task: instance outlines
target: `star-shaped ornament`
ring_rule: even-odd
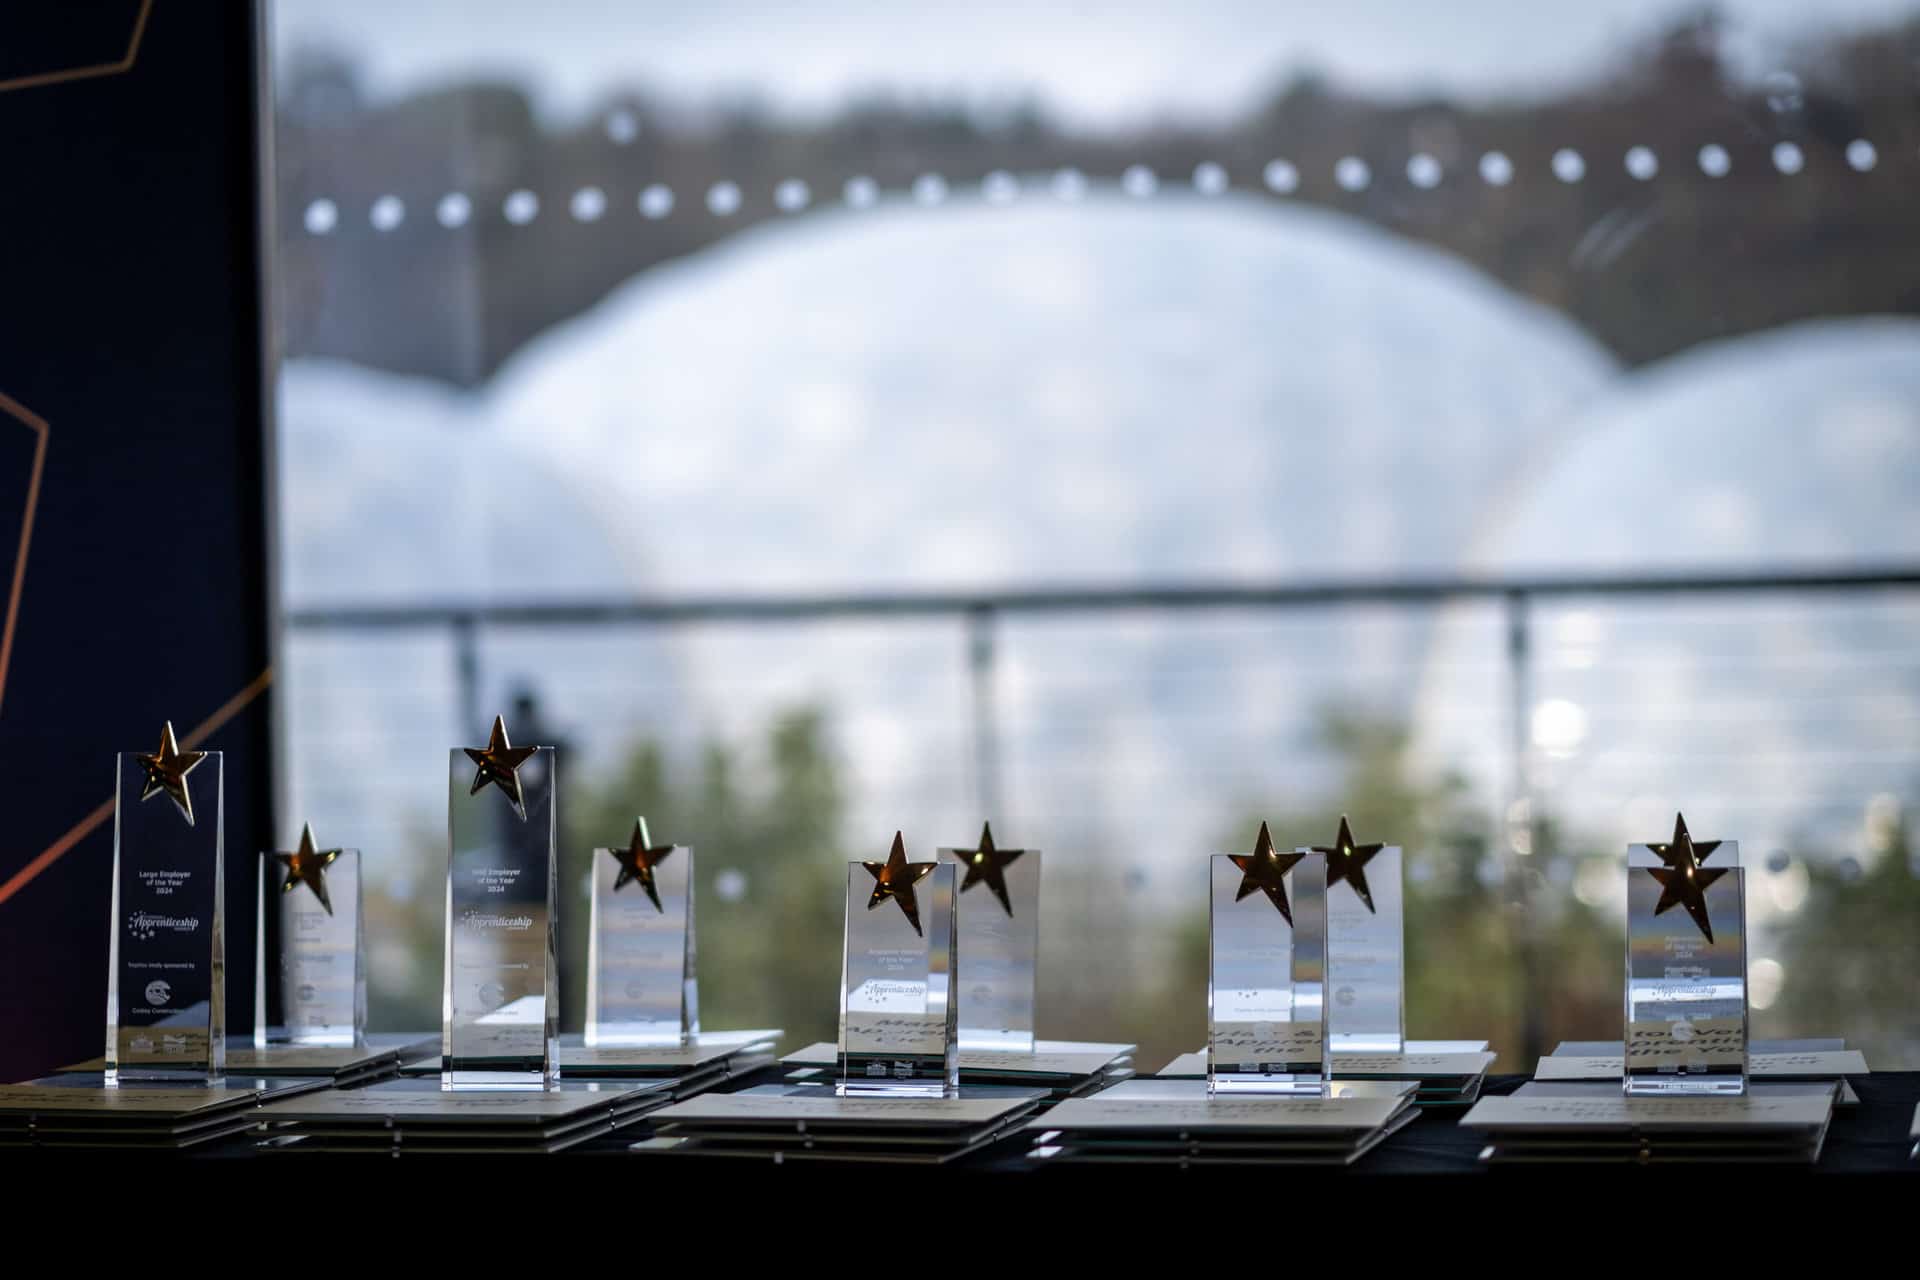
[[[1364,871],[1365,865],[1385,847],[1380,843],[1361,845],[1356,843],[1351,833],[1347,816],[1342,814],[1334,847],[1312,847],[1313,851],[1325,855],[1327,864],[1327,886],[1329,893],[1337,883],[1345,880],[1372,913],[1375,909]]]
[[[620,865],[613,887],[616,893],[630,883],[639,883],[657,911],[665,912],[657,892],[654,871],[674,850],[674,845],[650,846],[647,824],[643,817],[637,819],[628,845],[624,848],[615,847],[608,850]]]
[[[1683,906],[1709,943],[1715,941],[1705,900],[1705,890],[1725,874],[1727,869],[1705,869],[1701,864],[1721,845],[1720,841],[1693,842],[1685,825],[1683,815],[1677,813],[1672,842],[1664,844],[1648,844],[1648,848],[1666,863],[1665,868],[1645,868],[1662,887],[1662,893],[1653,913],[1657,916],[1677,905]]]
[[[206,758],[206,752],[180,751],[170,720],[164,724],[159,747],[155,754],[136,753],[135,758],[145,772],[145,782],[140,798],[143,802],[164,791],[170,797],[190,826],[194,824],[191,796],[186,779],[188,774]]]
[[[1005,880],[1005,868],[1022,856],[1025,849],[997,849],[993,841],[989,823],[984,823],[978,847],[974,849],[955,849],[951,851],[967,868],[959,891],[964,892],[978,884],[985,884],[999,900],[1010,919],[1014,914]]]
[[[1268,825],[1263,820],[1251,855],[1227,855],[1243,876],[1234,900],[1239,901],[1256,891],[1264,891],[1269,899],[1291,927],[1293,923],[1290,904],[1286,893],[1284,877],[1306,855],[1298,852],[1277,853],[1271,839]]]
[[[342,855],[343,850],[338,848],[317,850],[310,822],[304,825],[297,850],[292,852],[275,852],[271,856],[281,863],[286,872],[281,893],[292,893],[297,885],[304,883],[309,887],[329,915],[333,915],[325,877],[325,870]]]
[[[490,783],[500,788],[508,797],[517,815],[524,821],[526,817],[523,792],[518,775],[518,768],[539,749],[531,747],[514,748],[509,742],[503,718],[496,715],[491,731],[488,746],[482,749],[462,748],[477,767],[469,795],[478,793]]]
[[[888,899],[896,902],[918,935],[925,937],[920,923],[914,886],[935,869],[935,862],[913,863],[907,862],[901,833],[897,832],[885,863],[864,860],[862,864],[876,882],[868,903],[870,912]]]

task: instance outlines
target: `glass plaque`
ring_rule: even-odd
[[[555,953],[556,861],[555,761],[553,748],[512,748],[498,718],[487,749],[455,749],[449,756],[449,858],[445,929],[442,1084],[449,1089],[542,1087],[558,1079],[556,957]]]
[[[1326,858],[1328,1029],[1332,1054],[1399,1054],[1405,1052],[1403,860],[1400,847],[1356,843],[1343,816],[1333,846],[1311,848]]]
[[[1629,845],[1628,873],[1624,1088],[1629,1095],[1741,1095],[1747,1091],[1748,1027],[1743,879],[1736,841],[1692,841],[1679,820],[1672,843]]]
[[[1324,1095],[1328,1083],[1328,1056],[1324,991],[1327,914],[1324,856],[1307,851],[1275,852],[1264,823],[1253,855],[1213,855],[1211,861],[1208,1077],[1209,1092]]]
[[[591,1047],[679,1047],[699,1033],[694,931],[694,850],[688,846],[650,846],[645,820],[640,819],[627,846],[596,849],[593,855],[585,1043]]]
[[[358,849],[317,849],[311,827],[306,826],[296,851],[262,853],[259,870],[255,980],[254,1045],[262,1049],[277,1045],[351,1047],[365,1042],[366,984],[361,858]]]
[[[1038,850],[1002,849],[995,847],[990,829],[984,827],[979,845],[973,849],[944,848],[939,851],[956,862],[962,873],[957,907],[959,950],[966,960],[965,981],[955,985],[961,1051],[1032,1053],[1035,1039],[1035,997],[1041,854]]]
[[[140,1080],[217,1081],[224,1075],[226,1022],[224,1005],[223,762],[221,753],[180,752],[169,724],[157,753],[121,753],[117,765],[105,1051],[105,1084]]]
[[[842,1095],[955,1096],[958,1089],[957,1011],[951,995],[956,973],[956,867],[953,863],[907,862],[901,837],[897,834],[886,862],[851,862],[848,867],[837,1092]]]

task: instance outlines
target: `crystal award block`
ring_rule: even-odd
[[[1398,1054],[1405,1052],[1404,999],[1404,937],[1402,849],[1390,845],[1369,853],[1359,847],[1365,859],[1358,877],[1330,872],[1326,894],[1328,1023],[1331,1053]]]
[[[351,1047],[364,1043],[367,999],[361,859],[358,849],[314,851],[303,846],[302,855],[315,858],[316,870],[288,866],[286,854],[264,854],[260,860],[255,974],[254,1045],[262,1049],[277,1045]]]
[[[959,950],[966,960],[965,982],[956,983],[959,1048],[967,1052],[1033,1053],[1035,1038],[1035,998],[1041,858],[1040,851],[1039,850],[942,849],[964,877],[957,904]]]
[[[463,748],[449,753],[449,865],[446,895],[443,1020],[442,1081],[445,1088],[541,1088],[558,1079],[557,1013],[555,752],[542,746],[480,783],[474,761]],[[508,774],[517,778],[517,791],[502,781]]]
[[[957,1014],[951,988],[956,976],[956,865],[949,863],[906,863],[904,881],[889,889],[877,879],[879,863],[850,862],[848,869],[837,1092],[842,1095],[955,1096],[958,1088]]]
[[[1684,1096],[1742,1095],[1747,1091],[1748,1021],[1743,880],[1735,841],[1712,847],[1703,841],[1691,847],[1709,850],[1692,869],[1670,861],[1672,846],[1630,845],[1628,871],[1624,1087],[1627,1095]]]
[[[145,756],[125,752],[118,757],[105,1055],[105,1084],[144,1080],[211,1082],[224,1076],[226,1024],[224,1003],[223,760],[218,752],[177,754],[169,786],[153,782]]]
[[[1324,993],[1326,929],[1325,861],[1319,854],[1296,855],[1273,892],[1247,886],[1248,876],[1229,854],[1211,857],[1208,1091],[1323,1096],[1329,1077]]]
[[[638,850],[604,848],[594,850],[584,1043],[592,1047],[680,1047],[699,1033],[694,922],[694,850],[677,845],[648,851],[642,838]]]

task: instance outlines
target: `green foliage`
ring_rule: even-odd
[[[1785,974],[1775,1007],[1757,1018],[1757,1035],[1847,1036],[1850,1047],[1862,1049],[1875,1069],[1904,1069],[1920,1063],[1920,1004],[1915,1001],[1914,975],[1920,972],[1920,877],[1915,874],[1910,829],[1904,819],[1884,838],[1872,867],[1861,872],[1854,863],[1808,865],[1809,886],[1806,900],[1782,928],[1777,952]]]
[[[654,842],[685,841],[697,850],[695,898],[702,1024],[718,1028],[784,1026],[790,1046],[834,1037],[842,912],[841,874],[848,854],[841,841],[844,799],[823,713],[804,708],[778,716],[767,735],[763,756],[744,769],[738,749],[717,741],[705,744],[695,765],[678,775],[657,742],[640,742],[613,776],[577,787],[562,808],[563,846],[568,861],[561,907],[564,1026],[580,1026],[585,986],[588,861],[594,848],[626,843],[636,817],[645,815]],[[722,876],[745,881],[737,901],[724,901],[718,883]]]

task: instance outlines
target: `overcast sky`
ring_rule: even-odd
[[[1686,0],[1192,0],[1144,3],[1121,0],[696,0],[277,0],[275,41],[280,52],[316,40],[357,54],[374,93],[383,97],[483,71],[526,82],[545,114],[575,116],[616,86],[640,83],[698,103],[749,92],[776,106],[806,112],[832,109],[852,93],[879,89],[987,103],[1029,93],[1083,125],[1115,124],[1159,113],[1202,119],[1237,111],[1292,67],[1314,65],[1351,87],[1395,95],[1434,89],[1471,97],[1540,90],[1603,67],[1625,47],[1698,6]],[[1733,34],[1732,53],[1758,71],[1799,34],[1873,24],[1920,12],[1920,0],[1719,0]]]

